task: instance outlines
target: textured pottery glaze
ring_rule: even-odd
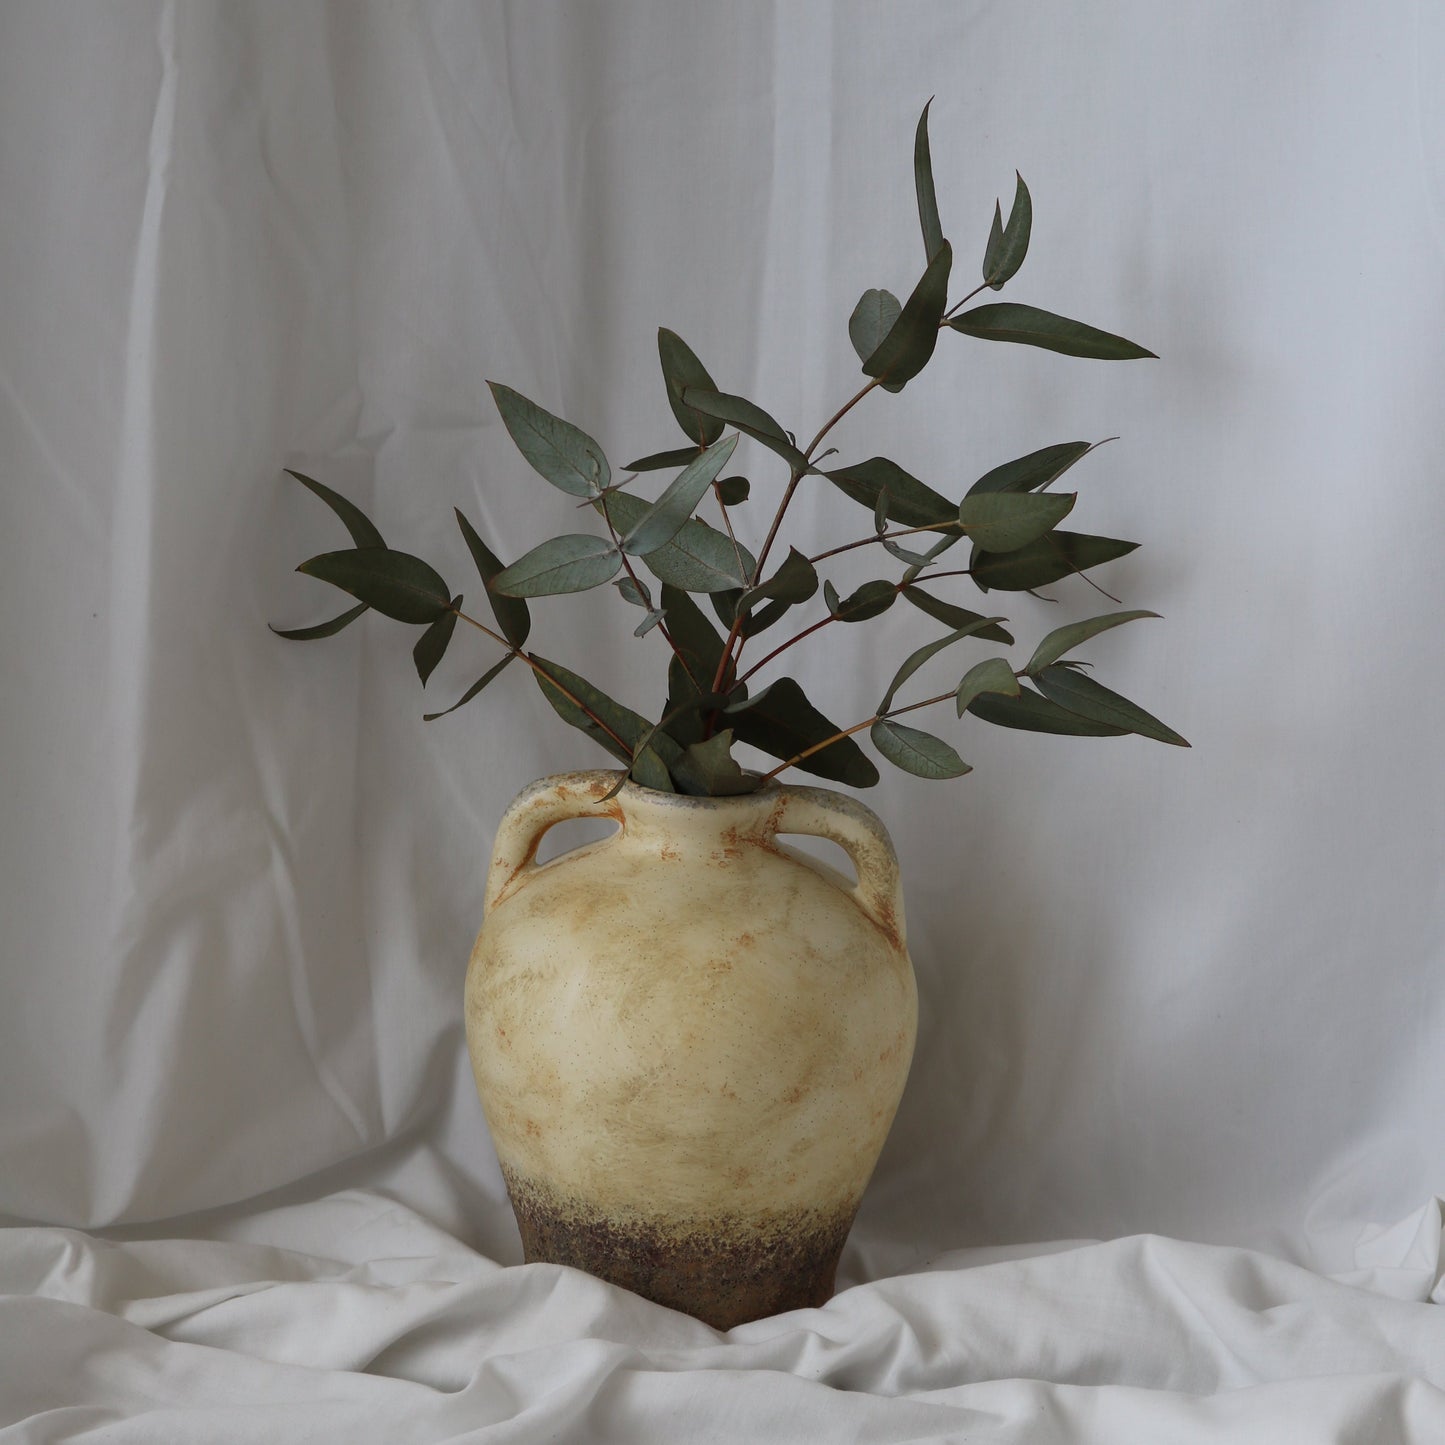
[[[738,798],[688,798],[627,785],[605,802],[618,774],[592,771],[541,779],[516,798],[500,824],[487,886],[486,919],[473,951],[466,986],[466,1026],[477,1085],[521,1229],[527,1258],[574,1265],[723,1328],[781,1310],[827,1301],[843,1244],[899,1103],[916,1038],[916,990],[906,947],[896,857],[880,821],[859,802],[824,789],[775,786]],[[566,818],[601,816],[621,825],[613,834],[538,866],[534,858],[543,833]],[[777,841],[780,832],[830,838],[851,854],[859,883]]]

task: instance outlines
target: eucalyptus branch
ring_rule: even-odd
[[[870,727],[885,717],[894,717],[953,699],[957,696],[958,689],[954,688],[937,696],[899,708],[890,709],[885,713],[878,713],[848,728],[838,732],[800,752],[762,776],[760,783],[765,783],[777,777],[780,773],[841,740]]]
[[[928,525],[875,534],[822,552],[806,559],[812,564],[863,546],[927,532],[940,532],[944,528],[939,524]],[[960,535],[965,535],[968,529],[959,524],[957,529]]]
[[[628,756],[630,761],[633,757],[633,750],[608,724],[535,661],[525,650],[515,647],[504,637],[474,618],[458,609],[453,608],[458,618],[472,625],[487,636],[500,643],[517,656],[559,693],[576,707],[614,741]]]
[[[621,543],[621,538],[610,515],[605,493],[600,496],[602,514],[627,576],[638,590],[640,595],[646,595],[646,591]],[[686,657],[673,638],[664,619],[658,622],[658,629],[694,686],[701,690],[699,681],[693,674]]]
[[[989,287],[989,282],[984,282],[963,298],[947,311],[939,323],[940,329],[947,325],[952,317],[962,306]]]
[[[830,623],[840,620],[835,614],[829,613],[828,615],[804,629],[773,650],[736,679],[738,683],[743,682],[784,652]]]

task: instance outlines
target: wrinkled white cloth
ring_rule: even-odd
[[[248,1219],[241,1238],[114,1243],[59,1229],[12,1230],[0,1245],[0,1442],[45,1445],[86,1435],[127,1445],[193,1445],[197,1441],[435,1445],[439,1442],[825,1442],[980,1441],[1025,1445],[1119,1445],[1120,1441],[1262,1445],[1291,1441],[1368,1445],[1445,1439],[1445,1312],[1426,1302],[1432,1272],[1413,1269],[1417,1299],[1394,1298],[1319,1276],[1257,1252],[1150,1237],[944,1254],[923,1271],[844,1289],[827,1305],[740,1326],[725,1335],[572,1270],[546,1265],[497,1267],[383,1196],[354,1192]]]
[[[1445,230],[1445,8],[1426,0],[964,3],[960,0],[525,0],[396,5],[377,0],[10,0],[0,7],[0,1223],[0,1414],[8,1440],[617,1440],[1440,1441],[1440,1202],[1445,1186],[1445,770],[1440,763]],[[715,1336],[572,1274],[516,1267],[521,1254],[464,1056],[459,997],[495,821],[530,778],[602,761],[514,669],[466,709],[429,725],[497,656],[481,638],[459,637],[423,693],[412,668],[413,631],[371,616],[326,643],[284,643],[266,629],[326,619],[346,604],[295,564],[346,542],[339,524],[281,468],[318,475],[477,601],[454,505],[510,560],[580,517],[517,458],[484,384],[503,381],[594,434],[615,464],[680,442],[656,367],[655,328],[677,329],[719,381],[808,436],[860,385],[846,318],[866,288],[908,292],[924,262],[912,182],[913,123],[929,95],[934,173],[959,296],[976,283],[994,204],[1022,171],[1035,199],[1031,254],[1000,297],[1067,313],[1150,346],[1160,361],[1100,364],[950,334],[900,396],[870,395],[832,434],[845,461],[883,454],[952,497],[991,467],[1050,443],[1121,436],[1079,464],[1072,527],[1143,543],[1097,576],[1125,605],[1163,612],[1090,643],[1096,675],[1190,737],[1191,753],[1134,740],[1051,739],[937,718],[974,773],[944,786],[891,773],[869,797],[898,843],[923,1014],[911,1082],[828,1308]],[[645,712],[664,695],[664,649],[603,593],[534,607],[536,647]],[[903,606],[797,657],[796,677],[830,717],[866,718],[926,620]],[[1048,627],[1116,607],[1076,581],[1046,599],[989,593],[1019,636],[1016,667]],[[804,487],[783,540],[830,547],[869,530],[867,514]],[[756,540],[782,484],[774,457],[746,441],[733,458],[754,492],[733,518]],[[883,572],[864,547],[836,558],[840,591]]]

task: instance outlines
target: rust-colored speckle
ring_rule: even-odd
[[[604,1212],[503,1167],[528,1262],[549,1262],[576,1267],[721,1329],[791,1309],[823,1305],[831,1297],[838,1260],[856,1212],[856,1202],[833,1208],[765,1212],[754,1217],[725,1213],[714,1218],[650,1216],[634,1210]]]
[[[806,1097],[808,1090],[804,1084],[800,1083],[790,1088],[783,1096],[784,1102],[790,1105],[795,1105],[799,1103]]]
[[[744,931],[738,935],[738,943],[740,947],[747,948],[752,948],[755,944],[755,937],[752,933]]]
[[[528,1119],[523,1130],[528,1137],[537,1138],[541,1137],[542,1131],[540,1126],[535,1119]]]
[[[680,851],[675,847],[665,843],[661,846],[659,855],[663,860],[670,861],[677,861],[681,856]]]

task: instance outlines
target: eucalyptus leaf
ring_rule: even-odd
[[[1017,273],[1026,255],[1030,238],[1032,219],[1031,197],[1021,175],[1016,172],[1016,192],[1007,226],[1001,226],[1001,212],[996,204],[994,224],[983,264],[983,279],[993,289],[998,290]]]
[[[897,692],[923,665],[940,652],[966,637],[975,636],[987,626],[997,624],[1002,618],[986,618],[957,629],[946,635],[930,642],[912,652],[897,671],[877,709],[880,715],[888,713]]]
[[[298,571],[335,585],[394,620],[418,624],[434,622],[449,606],[451,595],[442,577],[419,557],[382,547],[368,547],[322,554],[299,564]]]
[[[384,547],[385,543],[378,529],[355,505],[339,493],[310,477],[290,469],[286,469],[287,473],[325,502],[344,524],[358,548],[371,547]]]
[[[414,662],[424,688],[430,676],[444,655],[454,633],[463,598],[459,595],[451,599],[450,608],[430,624],[418,640],[413,650]]]
[[[660,327],[658,334],[658,350],[669,402],[675,417],[685,434],[702,446],[711,446],[722,434],[723,426],[721,421],[686,404],[682,396],[687,387],[698,387],[708,391],[717,391],[713,379],[687,344],[674,331]]]
[[[874,527],[876,535],[881,536],[886,532],[888,521],[888,512],[890,497],[886,484],[880,491],[874,511]]]
[[[610,484],[610,468],[600,446],[585,432],[534,403],[514,390],[498,383],[487,382],[508,432],[524,457],[539,475],[564,492],[581,497],[592,496]]]
[[[758,441],[782,457],[798,475],[807,470],[807,461],[794,440],[775,419],[760,407],[743,397],[697,386],[688,386],[683,393],[684,403],[721,422],[736,426],[740,431]]]
[[[916,129],[914,155],[915,189],[925,250],[925,259],[931,263],[945,244],[937,207],[928,133],[928,114],[931,103],[931,97],[919,118]]]
[[[793,678],[778,678],[751,709],[735,715],[735,732],[737,739],[786,762],[808,748],[833,738],[837,739],[796,765],[805,772],[854,787],[873,787],[879,780],[879,772],[851,737],[837,737],[843,730],[816,709]]]
[[[1025,547],[1010,552],[992,553],[976,549],[971,560],[970,571],[974,582],[983,590],[1023,591],[1033,589],[1115,559],[1136,550],[1138,543],[1053,530]]]
[[[738,604],[738,608],[747,609],[759,601],[770,598],[792,605],[806,601],[816,593],[819,583],[818,575],[811,562],[795,548],[790,547],[788,557],[772,577],[744,593]]]
[[[649,609],[643,620],[632,632],[635,637],[642,637],[665,620],[666,613],[660,609]]]
[[[628,575],[616,580],[614,584],[623,600],[645,609],[652,609],[652,601],[650,593],[645,584]]]
[[[1132,733],[1177,746],[1189,747],[1184,738],[1135,704],[1076,670],[1067,666],[1053,665],[1040,670],[1034,678],[1043,695],[1060,706],[1089,720],[1123,728]]]
[[[633,774],[637,777],[639,764],[649,778],[643,785],[663,791],[674,791],[668,778],[667,762],[680,756],[682,750],[664,734],[655,734],[636,760],[631,754],[653,731],[653,725],[638,714],[616,702],[583,678],[558,664],[533,654],[534,675],[545,698],[563,720],[591,737],[616,758],[633,766]],[[659,768],[662,776],[661,786],[655,777]]]
[[[871,289],[864,292],[850,317],[848,325],[850,339],[861,362],[865,362],[876,350],[898,319],[902,306],[897,297],[887,290]]]
[[[733,796],[755,792],[759,785],[759,775],[746,773],[732,757],[733,730],[726,729],[705,740],[691,744],[673,766],[673,773],[682,792],[696,796]]]
[[[907,473],[901,466],[886,458],[876,455],[866,461],[822,473],[834,486],[871,512],[876,510],[883,492],[887,492],[887,513],[888,519],[906,527],[957,527],[958,505]]]
[[[965,497],[958,510],[958,519],[978,549],[996,552],[1011,552],[1027,545],[1051,530],[1073,509],[1077,493],[979,492]]]
[[[941,536],[922,553],[918,561],[910,564],[902,579],[904,586],[914,582],[918,576],[942,554],[962,539],[962,531]]]
[[[725,507],[734,507],[746,501],[750,494],[750,481],[746,476],[735,475],[718,480],[716,489],[719,502]]]
[[[1117,360],[1156,358],[1155,354],[1124,338],[1034,307],[1012,303],[989,303],[967,311],[949,321],[952,328],[965,334],[989,340],[1031,345],[1067,355],[1094,359]]]
[[[627,472],[639,473],[657,470],[667,470],[685,466],[698,456],[699,450],[696,446],[652,453],[629,463],[622,469]]]
[[[443,711],[424,715],[424,721],[432,721],[458,709],[474,698],[496,678],[518,656],[514,650],[506,654],[474,683],[456,703]]]
[[[992,469],[973,484],[968,494],[1031,492],[1048,485],[1094,448],[1087,442],[1071,442],[1047,447]]]
[[[926,779],[939,780],[961,776],[971,771],[970,765],[966,764],[949,744],[933,735],[918,729],[900,724],[891,719],[881,718],[870,727],[870,738],[881,754],[901,770]]]
[[[1019,682],[1008,662],[1001,658],[990,658],[977,663],[966,672],[960,683],[956,693],[956,714],[961,718],[974,699],[984,694],[992,694],[1018,697],[1021,691]]]
[[[839,621],[853,623],[865,621],[882,614],[891,608],[898,595],[898,589],[893,583],[882,580],[864,582],[846,598],[840,600],[831,583],[825,583],[825,596],[831,614]]]
[[[732,436],[716,443],[697,455],[649,508],[645,515],[622,535],[621,545],[624,552],[645,557],[673,539],[689,518],[735,450],[738,437]]]
[[[898,560],[904,562],[916,575],[924,569],[931,559],[930,554],[906,547],[888,538],[880,538],[881,544],[887,552]]]
[[[1061,707],[1027,687],[1021,687],[1017,698],[981,693],[968,704],[967,710],[970,714],[994,725],[1015,729],[1060,735],[1089,736],[1122,736],[1130,729],[1095,722]]]
[[[1038,646],[1024,671],[1031,676],[1054,663],[1066,653],[1096,635],[1133,620],[1160,617],[1156,612],[1141,610],[1128,610],[1099,616],[1064,626],[1049,632]]]
[[[646,556],[645,564],[661,582],[692,592],[716,592],[745,587],[756,565],[755,560],[745,547],[698,519],[689,519],[670,541]],[[609,514],[620,531],[629,529],[644,517],[649,507],[648,502],[624,492],[613,492],[606,498]]]
[[[916,607],[952,628],[966,628],[972,624],[987,621],[981,614],[943,601],[915,586],[909,585],[903,589],[903,596]],[[994,641],[1009,645],[1014,642],[1013,636],[1000,626],[991,625],[978,631],[974,634],[982,640]]]
[[[327,622],[308,627],[293,629],[281,629],[269,624],[271,630],[277,635],[288,640],[304,641],[321,639],[335,635],[370,609],[367,603],[361,603]]]
[[[609,582],[622,567],[622,557],[615,544],[609,539],[587,534],[567,534],[544,541],[503,570],[492,580],[492,590],[504,596],[530,597],[586,591]]]
[[[931,358],[937,341],[939,327],[947,302],[947,289],[953,253],[948,241],[943,241],[902,310],[899,318],[879,345],[863,364],[864,374],[896,386],[906,382],[918,374]]]
[[[500,629],[507,640],[514,647],[519,648],[525,643],[530,632],[531,621],[528,607],[524,600],[500,595],[491,590],[491,583],[503,569],[499,560],[492,552],[460,509],[454,509],[456,518],[479,573],[486,587],[489,604]]]
[[[669,619],[669,632],[676,648],[683,654],[691,672],[695,674],[701,689],[710,688],[723,654],[723,640],[706,616],[685,590],[664,584],[661,591],[661,604]]]

